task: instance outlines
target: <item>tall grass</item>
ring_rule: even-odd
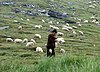
[[[24,63],[20,61],[15,59],[9,59],[1,62],[0,65],[0,72],[100,72],[100,57],[93,57],[87,56],[89,57],[84,56],[86,57],[82,56],[77,56],[67,55],[63,55],[65,56],[60,57],[62,56],[52,57],[50,58],[44,57],[37,62],[38,63],[32,64],[22,64]]]

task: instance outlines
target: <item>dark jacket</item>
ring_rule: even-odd
[[[47,47],[48,49],[50,47],[55,48],[55,43],[57,38],[52,34],[49,34],[48,38]]]

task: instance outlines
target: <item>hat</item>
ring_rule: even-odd
[[[57,33],[57,31],[58,30],[54,29],[50,32],[54,32]]]

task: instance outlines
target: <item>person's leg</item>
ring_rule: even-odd
[[[55,51],[53,47],[52,50],[52,56],[55,56]]]
[[[50,48],[47,48],[47,57],[51,57],[51,53],[49,51]]]

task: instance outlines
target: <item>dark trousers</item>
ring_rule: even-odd
[[[47,57],[50,57],[55,56],[55,50],[54,49],[56,48],[52,47],[47,47]],[[49,49],[53,50],[52,51],[52,53],[49,52]]]

